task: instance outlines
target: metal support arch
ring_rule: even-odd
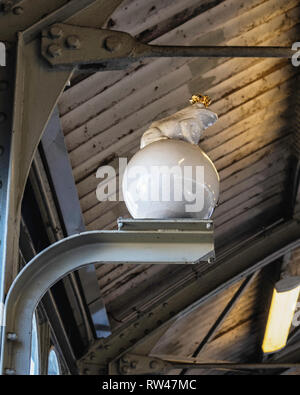
[[[174,221],[164,221],[157,224],[157,230],[139,230],[101,231],[87,232],[64,239],[54,244],[35,257],[19,274],[10,289],[5,306],[2,348],[1,374],[29,374],[30,361],[31,329],[32,318],[35,308],[42,297],[52,285],[74,270],[81,268],[89,264],[102,263],[195,263],[201,260],[208,260],[214,255],[213,236],[211,221],[202,221],[186,221],[187,225],[178,232],[179,225],[174,230]]]

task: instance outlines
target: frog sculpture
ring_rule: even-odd
[[[218,121],[218,116],[207,108],[211,100],[206,96],[196,95],[191,98],[192,105],[170,116],[154,122],[141,138],[140,150],[133,157],[128,164],[123,177],[123,194],[126,205],[131,215],[135,218],[161,219],[176,218],[186,218],[209,219],[212,215],[219,198],[219,175],[213,163],[198,145],[204,131]]]

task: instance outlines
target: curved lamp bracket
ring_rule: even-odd
[[[124,220],[118,224],[121,230],[115,231],[99,231],[87,232],[61,240],[46,249],[29,262],[16,278],[10,289],[5,306],[2,346],[1,374],[29,374],[30,361],[32,316],[37,305],[49,288],[69,273],[86,265],[98,263],[154,263],[171,263],[175,264],[194,263],[201,261],[210,261],[214,258],[213,226],[211,221],[191,220],[170,220],[162,221]]]

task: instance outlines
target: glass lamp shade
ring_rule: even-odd
[[[125,203],[132,217],[138,219],[153,219],[186,218],[210,219],[219,198],[219,176],[214,165],[208,156],[196,145],[173,139],[163,139],[152,143],[135,154],[126,167],[123,178],[123,195]]]
[[[273,353],[282,349],[286,346],[287,341],[300,292],[300,277],[288,277],[276,283],[274,290],[270,309],[262,347],[264,353]]]

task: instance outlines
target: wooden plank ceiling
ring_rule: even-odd
[[[118,168],[118,157],[131,157],[138,149],[140,136],[152,122],[187,106],[191,94],[199,92],[208,94],[214,99],[211,109],[219,114],[219,121],[207,131],[200,145],[215,163],[221,178],[221,202],[214,215],[217,252],[247,236],[256,233],[281,218],[290,163],[290,121],[293,115],[292,89],[295,83],[296,70],[286,59],[175,59],[142,60],[127,70],[97,73],[89,76],[76,76],[62,96],[59,105],[62,126],[86,226],[90,230],[115,228],[117,217],[129,217],[124,202],[98,202],[96,198],[96,170],[101,166],[108,164]],[[127,0],[115,12],[107,23],[108,28],[129,32],[144,42],[164,44],[201,45],[269,45],[290,46],[297,38],[300,9],[298,0],[131,0]],[[154,298],[159,298],[175,279],[195,275],[196,268],[159,266],[102,265],[97,268],[98,279],[113,326],[118,326],[127,321]],[[244,307],[248,317],[237,314],[231,320],[238,320],[231,327],[243,326],[245,334],[254,326],[251,296],[260,291],[257,280],[246,295]],[[170,354],[170,347],[188,355],[195,336],[189,344],[179,336],[177,345],[164,345],[163,351]],[[201,311],[202,320],[211,322],[217,313],[208,307]],[[214,344],[227,339],[224,327]],[[234,291],[230,290],[220,299],[224,301]],[[257,337],[250,348],[244,344],[249,353],[257,342]],[[254,338],[259,333],[253,329]]]

